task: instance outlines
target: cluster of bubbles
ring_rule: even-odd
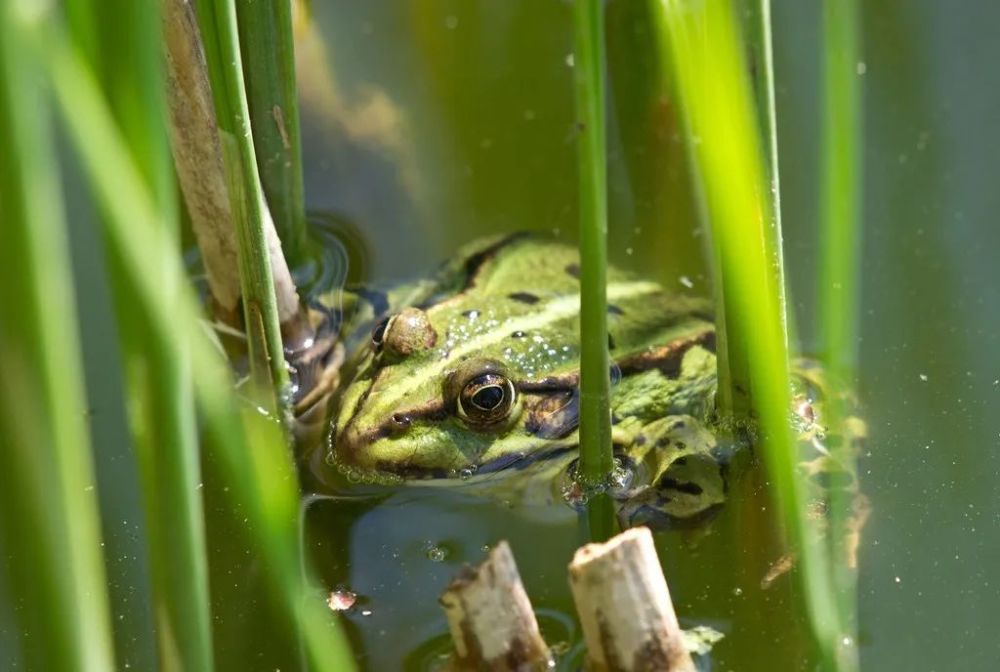
[[[448,556],[448,551],[444,546],[428,541],[425,545],[424,550],[425,556],[430,560],[437,563],[444,562]]]
[[[492,310],[483,311],[477,310],[468,310],[452,318],[446,329],[446,339],[439,349],[440,354],[442,359],[447,358],[453,348],[485,334],[492,333],[501,326],[501,322],[496,318]]]
[[[617,456],[614,460],[612,470],[605,482],[596,486],[584,486],[576,478],[576,470],[578,462],[574,461],[563,474],[559,488],[562,499],[571,507],[578,510],[585,506],[593,495],[606,492],[616,499],[621,497],[637,483],[637,474],[635,469]]]
[[[561,345],[553,344],[540,334],[524,334],[513,339],[518,345],[505,347],[502,352],[503,359],[529,378],[546,373],[571,360],[577,356],[576,349],[570,345]]]
[[[514,331],[507,340],[508,345],[500,352],[503,360],[529,379],[546,373],[564,364],[575,360],[578,355],[576,346],[553,343],[543,335]],[[494,333],[504,328],[508,320],[498,319],[494,311],[490,309],[484,310],[468,310],[454,317],[450,320],[446,330],[447,337],[438,349],[442,359],[447,358],[454,348],[481,336]]]
[[[327,464],[336,468],[338,471],[349,483],[357,485],[397,485],[402,483],[404,479],[398,475],[361,468],[335,460],[332,453],[328,453],[327,458]]]

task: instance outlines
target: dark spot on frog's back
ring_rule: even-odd
[[[696,483],[692,482],[681,482],[669,477],[665,476],[660,479],[659,485],[660,489],[666,491],[673,490],[694,496],[701,495],[704,491],[702,487]]]
[[[658,369],[667,377],[673,379],[679,376],[684,355],[691,347],[700,346],[714,353],[715,343],[715,331],[709,328],[702,332],[690,337],[678,339],[660,347],[649,350],[645,350],[618,361],[618,365],[623,375],[629,375],[652,369]]]
[[[465,262],[465,268],[466,280],[464,284],[464,290],[468,289],[476,284],[479,275],[485,265],[505,247],[517,241],[523,240],[530,235],[526,232],[516,232],[497,241],[482,249],[468,257]]]
[[[565,272],[572,277],[578,279],[580,278],[580,266],[574,263],[570,263],[565,268]]]
[[[530,305],[538,303],[540,299],[537,295],[527,292],[515,292],[508,295],[508,298],[518,302]]]

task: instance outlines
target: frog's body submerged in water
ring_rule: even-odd
[[[444,268],[436,280],[382,294],[370,292],[357,304],[343,380],[334,401],[330,462],[352,477],[374,482],[468,477],[503,473],[505,492],[540,492],[527,482],[546,478],[549,493],[570,481],[565,475],[578,446],[579,314],[579,265],[575,248],[526,236],[516,236],[478,245]],[[676,520],[700,517],[724,502],[728,467],[739,445],[719,438],[713,428],[716,385],[715,329],[708,300],[670,294],[660,286],[612,268],[608,272],[608,330],[613,379],[611,406],[615,452],[629,475],[613,489],[626,518],[652,513]],[[816,431],[810,418],[799,428],[803,434]]]

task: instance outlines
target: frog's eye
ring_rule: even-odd
[[[393,316],[388,316],[379,321],[373,328],[371,334],[371,342],[373,347],[376,352],[380,351],[383,345],[385,337],[393,318]]]
[[[504,420],[510,413],[515,401],[515,388],[512,382],[501,374],[490,372],[477,375],[466,383],[457,398],[457,406],[458,414],[469,422],[480,425],[489,425]]]

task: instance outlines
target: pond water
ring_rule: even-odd
[[[985,0],[954,5],[929,0],[863,4],[863,63],[858,66],[865,94],[864,214],[859,391],[871,437],[859,471],[874,510],[862,537],[859,580],[860,655],[863,669],[993,670],[1000,648],[992,623],[1000,618],[1000,280],[997,268],[1000,155],[1000,96],[993,65],[1000,61],[1000,6]],[[381,0],[362,3],[312,3],[315,33],[304,32],[300,49],[308,207],[338,220],[353,257],[352,276],[387,285],[426,273],[463,242],[488,233],[535,229],[572,242],[576,218],[570,7],[560,0],[433,0],[421,3]],[[365,670],[430,669],[446,648],[446,627],[436,597],[463,563],[478,561],[498,539],[509,539],[548,640],[572,648],[577,639],[564,567],[585,536],[573,512],[547,517],[454,492],[405,488],[373,498],[308,500],[306,544],[328,588],[347,587],[360,597],[345,621]],[[612,259],[670,287],[709,291],[674,111],[664,100],[638,3],[608,0],[611,248]],[[761,515],[762,489],[751,477],[708,529],[658,533],[657,542],[681,621],[711,625],[727,634],[710,661],[714,670],[815,669],[800,598],[788,577],[763,591],[759,581],[777,552],[774,534]],[[117,385],[121,373],[100,343],[115,341],[105,288],[99,286],[100,247],[86,230],[73,231],[78,292],[85,307],[84,336],[105,529],[120,654],[135,669],[154,669],[140,502]],[[773,3],[780,163],[789,284],[804,351],[813,344],[816,259],[820,1]],[[258,669],[289,636],[227,617],[220,668]],[[224,614],[250,613],[260,604],[221,573],[212,576]]]
[[[1000,10],[986,2],[970,3],[961,12],[932,1],[863,4],[863,63],[858,66],[865,94],[864,215],[859,389],[872,435],[859,469],[874,511],[863,538],[860,562],[860,653],[865,669],[987,669],[1000,653],[987,625],[1000,615],[1000,579],[994,569],[1000,556],[1000,415],[990,412],[1000,401],[1000,283],[995,258],[1000,239],[995,220],[1000,139],[995,129],[1000,97],[988,74],[1000,48],[986,30],[1000,19]],[[535,229],[572,239],[575,218],[569,7],[562,2],[441,2],[417,5],[383,2],[313,6],[339,96],[339,122],[314,107],[306,115],[309,200],[314,208],[335,211],[355,224],[369,243],[369,275],[385,281],[417,274],[461,242],[487,232]],[[368,596],[371,616],[350,616],[352,634],[369,653],[373,670],[445,631],[433,599],[461,563],[482,557],[481,546],[510,538],[532,596],[556,629],[565,628],[568,598],[563,568],[581,537],[575,520],[546,525],[489,504],[420,496],[403,491],[376,506],[317,502],[312,510],[315,543],[329,560],[324,575]],[[638,6],[609,2],[611,197],[611,257],[673,287],[683,280],[706,287],[672,109],[648,104],[660,94]],[[744,559],[754,544],[726,512],[705,538],[693,540],[674,532],[657,538],[682,618],[712,623],[727,633],[714,661],[719,669],[810,669],[798,598],[786,587],[763,593]],[[814,326],[819,90],[819,2],[774,3],[779,133],[787,262],[803,348],[809,350]],[[428,544],[449,549],[440,563],[426,558]],[[352,114],[369,121],[368,136],[352,131]],[[353,520],[349,534],[323,536]]]

